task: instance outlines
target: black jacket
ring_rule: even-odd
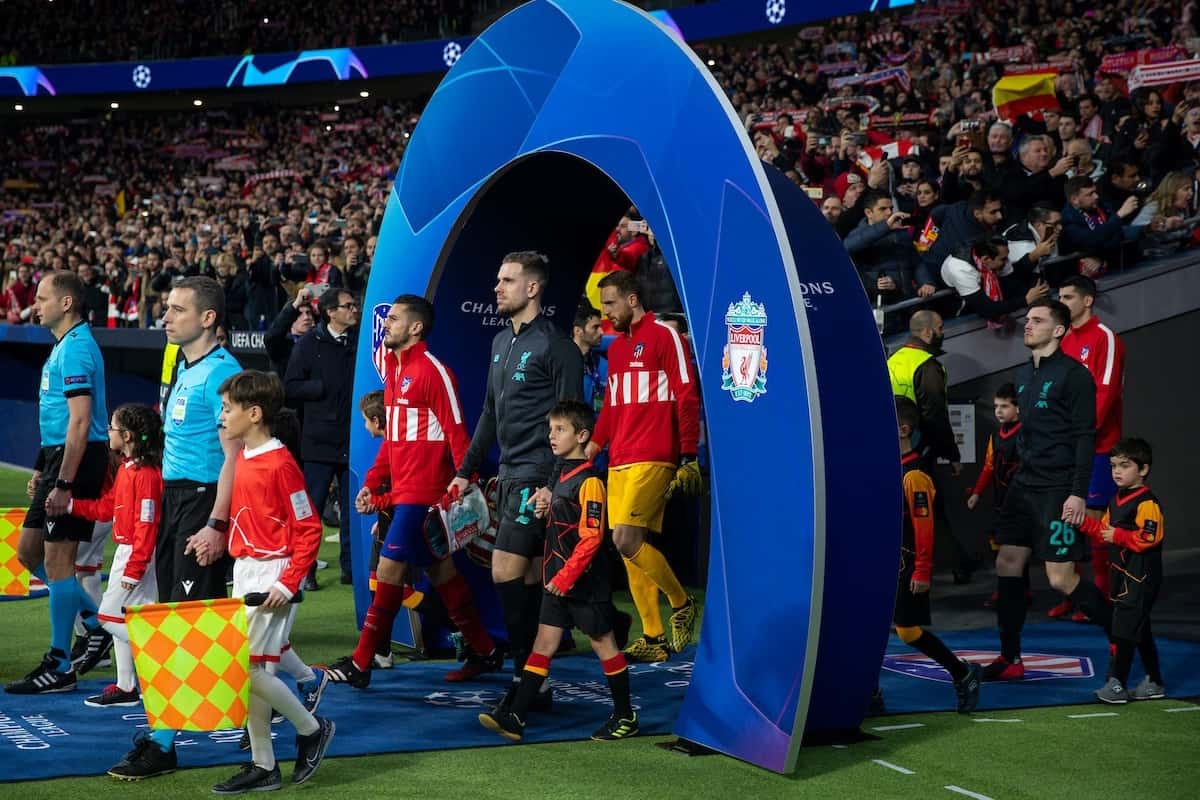
[[[339,343],[323,322],[296,341],[287,366],[285,384],[288,402],[299,406],[304,423],[301,435],[301,453],[304,461],[348,464],[351,416],[354,405],[353,380],[358,328],[347,331],[345,344]]]
[[[498,333],[492,342],[487,389],[483,409],[464,463],[459,466],[458,476],[469,478],[479,469],[492,446],[498,442],[500,449],[500,477],[548,480],[556,459],[549,446],[547,414],[559,400],[580,400],[583,382],[583,364],[578,348],[547,318],[541,315],[514,334],[511,324]]]
[[[844,240],[844,246],[858,270],[869,298],[874,302],[879,294],[883,294],[885,303],[895,303],[913,295],[914,274],[918,285],[932,283],[934,279],[928,274],[926,266],[918,261],[911,234],[906,228],[891,230],[885,219],[870,225],[864,218],[859,224]],[[882,277],[892,277],[898,289],[882,293],[877,287],[877,280]]]
[[[921,438],[918,448],[925,459],[943,458],[952,463],[959,463],[961,458],[949,416],[947,378],[944,366],[935,357],[939,354],[934,352],[934,357],[927,360],[918,367],[913,374],[914,388],[920,415],[920,428]],[[909,340],[927,349],[922,341]]]
[[[1032,360],[1017,368],[1014,377],[1022,426],[1018,436],[1019,465],[1013,482],[1032,488],[1069,488],[1072,495],[1086,498],[1093,464],[1095,431],[1095,386],[1090,371],[1057,349],[1053,354],[1042,358],[1036,369]]]
[[[264,335],[264,344],[272,370],[282,378],[284,377],[295,342],[291,334],[291,328],[299,316],[299,310],[291,303],[286,303],[274,317]]]
[[[940,284],[941,267],[945,258],[963,246],[993,232],[980,223],[968,209],[965,201],[951,205],[935,207],[931,215],[932,224],[938,228],[938,235],[936,240],[923,255],[921,259],[928,274],[936,277]]]

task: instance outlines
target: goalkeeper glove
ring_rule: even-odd
[[[666,495],[668,499],[678,493],[693,496],[699,495],[703,488],[703,479],[699,464],[694,456],[683,456],[679,467],[674,478],[668,488]]]

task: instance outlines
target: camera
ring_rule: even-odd
[[[1133,194],[1139,197],[1145,197],[1150,195],[1153,191],[1154,187],[1150,181],[1143,179],[1137,182],[1133,188]]]
[[[828,147],[831,143],[831,137],[827,136],[821,136],[817,138],[817,145],[821,147]]]
[[[983,120],[973,119],[971,120],[965,120],[962,124],[962,130],[972,133],[976,133],[983,130]]]
[[[868,136],[864,133],[851,133],[848,138],[849,142],[861,147],[866,146],[869,142]]]

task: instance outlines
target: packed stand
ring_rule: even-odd
[[[124,0],[101,0],[73,9],[31,0],[11,0],[0,5],[0,66],[204,57],[374,45],[469,34],[472,15],[497,4],[488,0],[396,0],[386,3],[375,0],[354,4],[252,0],[237,3],[214,0],[187,4],[173,0],[151,0],[135,3]]]
[[[946,314],[976,313],[997,327],[1012,327],[1010,317],[1075,273],[1094,278],[1143,260],[1174,254],[1194,245],[1197,216],[1196,186],[1200,123],[1200,62],[1185,61],[1200,52],[1192,4],[1180,2],[1122,2],[1090,7],[1019,1],[951,3],[841,19],[800,29],[790,41],[749,46],[718,44],[697,47],[744,120],[758,155],[807,190],[843,241],[873,302],[884,307],[907,301],[904,312],[930,298]],[[1135,65],[1170,62],[1185,79],[1129,90],[1130,71]],[[904,329],[907,313],[889,314],[887,333]],[[1012,96],[1013,76],[1026,85]]]
[[[87,286],[89,314],[93,326],[152,327],[160,324],[163,300],[175,280],[195,274],[216,277],[226,290],[229,329],[265,329],[304,285],[345,286],[359,292],[366,284],[389,189],[416,115],[401,106],[364,103],[338,110],[251,110],[156,116],[74,119],[61,124],[30,124],[5,129],[4,189],[0,190],[0,228],[4,279],[3,306],[7,323],[28,323],[35,279],[48,270],[67,268],[80,274]]]

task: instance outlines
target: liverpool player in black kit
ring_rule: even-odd
[[[1014,380],[1022,425],[1018,438],[1019,463],[996,527],[998,591],[997,609],[1002,656],[983,670],[984,680],[1021,680],[1024,676],[1020,644],[1026,609],[1021,573],[1032,554],[1043,560],[1051,587],[1068,596],[1108,633],[1111,627],[1112,610],[1093,582],[1079,580],[1074,563],[1089,559],[1087,537],[1080,529],[1084,519],[1085,501],[1091,474],[1095,428],[1095,386],[1088,370],[1061,352],[1059,342],[1070,326],[1070,311],[1059,301],[1042,299],[1030,304],[1024,329],[1024,343],[1032,353],[1032,361],[1017,369]]]

